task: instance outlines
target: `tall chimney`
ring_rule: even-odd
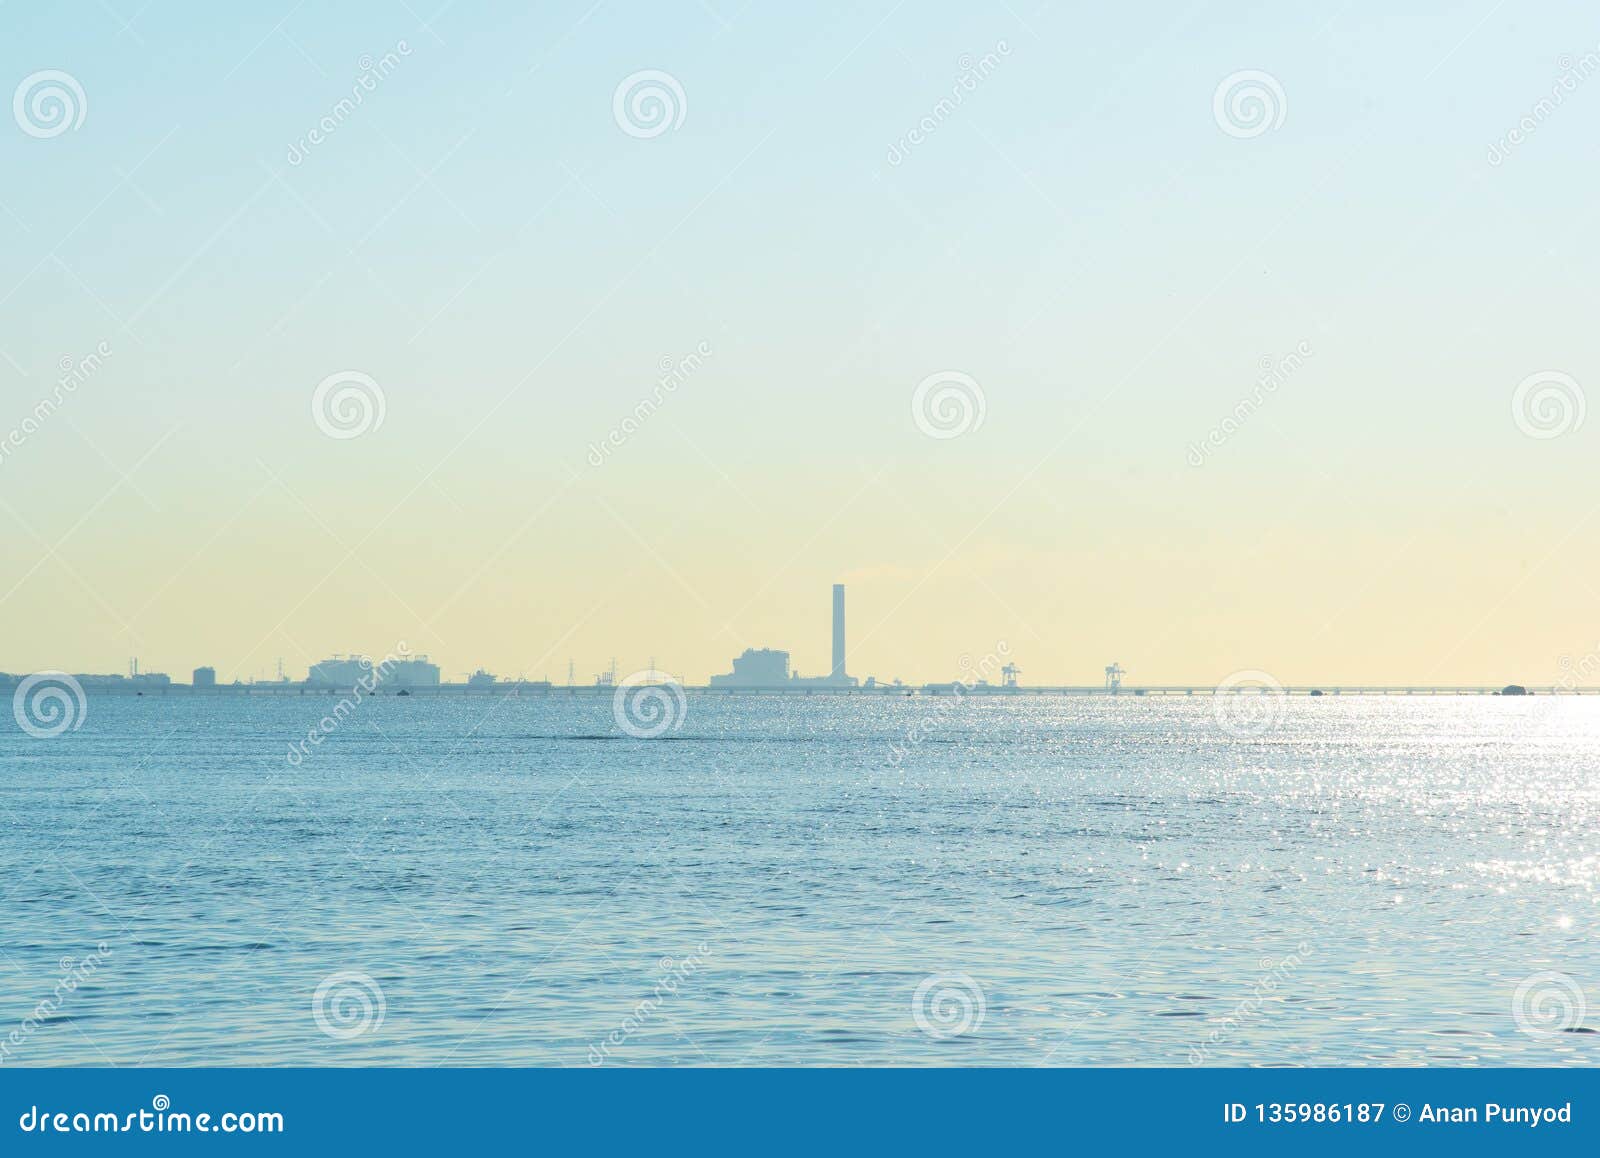
[[[846,678],[845,611],[845,590],[843,584],[834,584],[833,588],[832,659],[832,678],[841,681]]]

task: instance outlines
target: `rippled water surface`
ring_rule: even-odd
[[[1209,699],[689,697],[682,729],[654,741],[623,736],[606,697],[545,698],[374,698],[295,767],[285,753],[331,704],[320,697],[93,697],[82,729],[52,740],[0,735],[0,1034],[5,1064],[1054,1064],[1589,1064],[1599,1059],[1600,698],[1295,698],[1266,734],[1239,739],[1218,728]]]

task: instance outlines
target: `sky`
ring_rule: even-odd
[[[332,653],[428,652],[451,679],[482,665],[506,678],[660,668],[698,684],[746,647],[785,647],[804,675],[827,670],[830,584],[848,584],[851,674],[935,681],[1004,648],[1030,683],[1093,683],[1117,660],[1133,683],[1210,683],[1253,669],[1288,683],[1553,683],[1600,651],[1600,499],[1593,482],[1600,417],[1583,418],[1600,374],[1594,267],[1600,17],[1584,3],[1115,5],[693,2],[213,4],[112,1],[0,7],[0,172],[0,671],[216,670],[223,681],[296,673]]]

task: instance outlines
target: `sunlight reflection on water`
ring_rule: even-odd
[[[1294,698],[1266,735],[1239,740],[1218,730],[1207,699],[690,697],[683,728],[658,741],[622,737],[604,697],[546,699],[374,699],[294,768],[284,752],[330,705],[320,698],[96,698],[82,730],[54,740],[1,738],[0,1037],[21,1027],[5,1064],[1188,1064],[1566,1064],[1599,1058],[1600,994],[1593,949],[1600,856],[1600,698]],[[1547,973],[1572,979],[1594,1010],[1551,1033],[1520,1027],[1512,1005],[1520,982]],[[313,994],[339,972],[358,978],[333,993],[360,1032],[338,1037],[313,1015]],[[104,941],[105,960],[63,992],[59,983]]]

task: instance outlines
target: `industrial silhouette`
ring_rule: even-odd
[[[770,648],[747,649],[732,661],[733,672],[711,676],[709,686],[714,689],[851,688],[858,686],[858,681],[846,673],[845,588],[843,584],[834,584],[832,590],[832,667],[829,675],[822,677],[804,677],[789,668],[789,652]]]

